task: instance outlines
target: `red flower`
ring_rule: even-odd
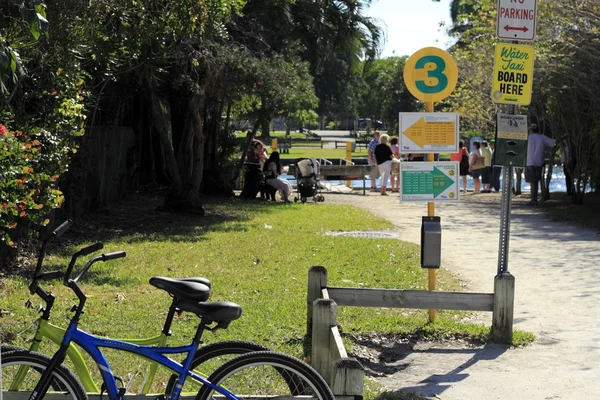
[[[8,132],[6,127],[4,125],[0,124],[0,136],[6,136],[7,132]]]
[[[28,214],[24,211],[21,211],[19,214],[20,217],[24,217]]]
[[[9,207],[7,203],[3,203],[2,206],[3,209],[8,209],[8,207]]]

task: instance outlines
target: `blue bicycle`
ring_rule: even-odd
[[[74,279],[70,279],[72,268],[67,269],[63,282],[76,294],[80,304],[72,306],[73,315],[58,351],[51,358],[35,352],[21,351],[8,352],[2,355],[2,368],[18,365],[27,365],[41,377],[29,395],[30,400],[43,399],[50,390],[77,399],[87,399],[87,394],[73,373],[63,365],[70,344],[74,343],[90,355],[100,371],[109,400],[121,400],[126,393],[125,388],[119,388],[110,366],[100,348],[114,349],[136,354],[170,369],[176,377],[174,384],[168,385],[166,394],[159,398],[175,400],[179,399],[185,382],[189,379],[202,384],[195,399],[206,400],[217,396],[232,400],[237,400],[247,396],[269,397],[274,396],[313,398],[320,400],[334,400],[334,396],[324,379],[309,365],[293,357],[280,353],[268,351],[255,351],[234,358],[219,366],[207,379],[192,370],[195,355],[201,343],[202,335],[205,330],[224,329],[233,321],[241,316],[242,310],[239,305],[229,302],[202,302],[197,299],[207,298],[211,288],[196,282],[158,277],[154,277],[149,281],[153,286],[166,291],[177,300],[177,309],[183,312],[190,312],[201,318],[191,345],[176,347],[165,347],[145,346],[121,340],[116,340],[95,336],[80,330],[78,326],[87,298],[78,284],[94,263],[124,257],[126,252],[113,252],[92,258]],[[180,363],[167,356],[176,354],[185,354],[185,360]],[[12,392],[3,392],[5,400],[10,400]]]

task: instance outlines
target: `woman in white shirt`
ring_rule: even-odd
[[[473,141],[473,150],[470,154],[469,161],[469,172],[471,173],[474,183],[474,193],[481,193],[481,184],[480,180],[482,171],[485,166],[483,156],[480,149],[481,146],[479,141]]]

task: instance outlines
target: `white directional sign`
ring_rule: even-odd
[[[450,202],[459,200],[459,162],[402,162],[400,165],[400,201]]]
[[[400,143],[401,153],[434,153],[457,152],[459,139],[459,113],[437,112],[439,113],[399,113]]]
[[[519,41],[531,41],[535,40],[537,4],[537,0],[498,0],[497,17],[497,37],[503,39]]]

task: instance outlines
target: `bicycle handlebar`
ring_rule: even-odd
[[[63,284],[67,284],[72,272],[74,266],[78,257],[88,255],[96,251],[103,249],[103,242],[99,242],[84,248],[75,253],[72,257],[67,270],[64,276]]]
[[[63,234],[72,226],[73,222],[69,219],[61,224],[58,228],[55,229],[52,233],[53,238],[57,238],[61,236]]]
[[[44,281],[62,278],[64,274],[62,270],[57,270],[55,271],[45,272],[35,277],[36,280],[40,280]]]
[[[45,256],[46,250],[47,245],[54,239],[58,238],[68,230],[73,224],[72,220],[68,220],[64,222],[49,235],[43,242],[38,255],[37,263],[32,282],[29,288],[32,295],[37,292],[38,284],[38,280],[47,275],[40,274],[42,266],[43,261]]]
[[[102,261],[107,261],[126,257],[126,252],[124,251],[116,251],[118,252],[114,252],[105,254],[102,255],[103,259]]]
[[[122,258],[126,256],[126,251],[117,251],[119,252],[114,252],[100,255],[92,258],[88,262],[84,268],[83,268],[72,282],[77,283],[87,272],[93,264],[99,261],[107,261],[115,259]],[[68,277],[66,275],[64,280],[68,281]]]
[[[106,261],[124,257],[127,255],[124,251],[114,252],[100,255],[92,258],[88,262],[75,278],[71,280],[65,277],[65,285],[73,290],[76,295],[80,301],[78,306],[74,309],[75,313],[74,320],[78,320],[83,310],[87,298],[78,285],[78,281],[86,274],[89,269],[95,262],[102,261]]]
[[[102,242],[98,242],[94,244],[79,250],[78,252],[78,256],[85,256],[97,251],[103,249],[103,244]]]

